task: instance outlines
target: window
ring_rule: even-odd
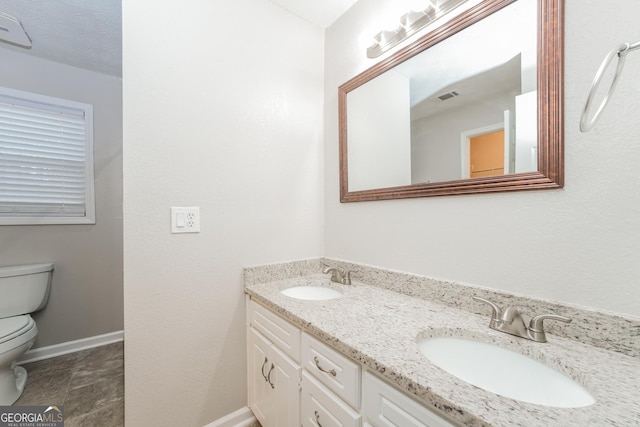
[[[93,110],[91,105],[24,92],[0,87],[0,224],[95,224],[95,211],[93,177]]]

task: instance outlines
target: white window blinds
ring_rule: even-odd
[[[92,107],[88,105],[0,88],[0,158],[0,223],[94,223],[92,133]]]

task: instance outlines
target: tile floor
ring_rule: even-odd
[[[27,369],[28,375],[25,390],[14,406],[39,405],[64,405],[65,427],[124,427],[124,366],[123,343],[120,342],[23,365]]]

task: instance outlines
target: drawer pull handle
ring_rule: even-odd
[[[319,426],[317,427],[322,427],[322,425],[319,420],[320,416],[320,415],[317,410],[315,411],[314,411],[316,422],[316,424]]]
[[[274,384],[271,381],[270,377],[272,372],[274,368],[274,364],[272,362],[271,367],[267,375],[267,380],[273,390],[275,388]]]
[[[337,376],[335,369],[327,370],[321,367],[320,364],[319,359],[316,357],[314,357],[314,361],[316,366],[319,370],[323,372],[331,375],[335,377]]]
[[[264,368],[267,363],[268,360],[266,356],[265,359],[261,368],[261,372],[265,381],[267,381],[267,376],[264,372]]]

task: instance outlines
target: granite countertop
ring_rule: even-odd
[[[640,424],[640,359],[548,334],[548,343],[538,343],[488,329],[489,315],[481,316],[373,286],[355,282],[350,286],[329,282],[326,275],[311,275],[266,283],[248,285],[245,290],[251,297],[296,325],[420,399],[427,406],[434,406],[462,424],[472,426],[628,426]],[[586,388],[596,398],[596,404],[583,408],[554,408],[521,402],[486,391],[458,379],[429,362],[418,349],[417,343],[421,338],[431,336],[458,336],[495,344],[529,356],[565,374]],[[281,289],[301,285],[327,286],[340,290],[345,296],[336,299],[320,301],[299,300],[280,294]]]

